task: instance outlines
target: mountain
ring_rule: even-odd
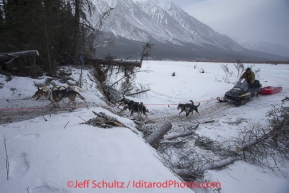
[[[100,15],[111,8],[114,8],[104,22],[101,30],[102,34],[97,44],[98,48],[97,56],[103,57],[109,54],[119,57],[124,58],[131,56],[136,59],[140,58],[140,54],[144,45],[147,43],[153,44],[153,49],[151,53],[151,59],[158,59],[187,60],[229,60],[236,61],[236,59],[255,61],[266,60],[289,60],[289,58],[267,54],[260,52],[247,49],[243,47],[235,41],[228,37],[217,32],[188,14],[175,4],[171,3],[160,3],[154,0],[93,0],[96,6],[96,10],[94,14],[91,18],[93,24],[98,24]]]
[[[237,39],[235,39],[240,45],[247,49],[263,52],[277,55],[284,56],[288,57],[289,55],[289,50],[285,47],[281,45],[277,44],[273,44],[268,42],[263,41],[255,42],[250,42]]]

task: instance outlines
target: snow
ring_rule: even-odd
[[[222,191],[224,188],[225,192],[241,192],[245,193],[258,192],[265,192],[288,193],[289,187],[288,180],[281,177],[278,177],[269,171],[257,167],[249,164],[242,161],[238,161],[223,170],[219,171],[209,171],[207,175],[213,176],[212,180],[217,180],[219,179],[222,183]]]
[[[18,192],[28,187],[33,192],[77,192],[77,189],[67,189],[66,182],[70,180],[77,181],[92,180],[111,182],[115,180],[119,182],[123,182],[127,185],[129,181],[136,180],[134,181],[142,180],[156,182],[161,182],[167,179],[178,180],[168,169],[164,167],[157,157],[156,153],[139,137],[129,130],[124,128],[104,129],[96,128],[86,125],[79,125],[80,119],[75,119],[79,116],[87,118],[92,118],[91,112],[85,109],[77,112],[62,114],[49,120],[49,126],[46,126],[42,118],[37,118],[25,123],[21,122],[8,125],[1,129],[1,133],[5,133],[6,142],[8,147],[8,152],[10,160],[10,179],[6,181],[5,176],[5,162],[2,162],[1,192]],[[105,192],[135,192],[133,188],[122,190],[114,190],[106,189]],[[95,192],[91,183],[91,188],[87,188],[84,192]],[[100,108],[93,108],[97,112],[104,110]],[[5,157],[0,156],[3,161]]]
[[[132,0],[135,2],[143,2],[141,3],[146,2],[147,2],[147,0]]]
[[[88,107],[80,108],[72,111],[66,110],[43,111],[36,108],[46,106],[49,102],[44,99],[37,101],[30,98],[37,89],[33,82],[43,82],[46,77],[35,79],[20,77],[13,77],[12,81],[6,82],[4,76],[0,75],[0,81],[3,86],[0,90],[1,117],[0,134],[0,192],[33,192],[98,192],[94,182],[114,182],[114,188],[102,188],[99,192],[202,192],[203,189],[171,188],[141,188],[133,187],[133,184],[144,182],[182,182],[180,178],[172,172],[166,163],[155,150],[143,139],[141,133],[135,129],[135,123],[127,117],[121,117],[108,111],[102,95],[96,88],[96,84],[88,77],[92,75],[87,68],[84,72],[84,87],[87,91],[79,93],[86,98]],[[268,124],[266,114],[273,104],[279,104],[289,93],[288,77],[289,71],[289,65],[254,64],[253,69],[261,68],[258,78],[263,86],[283,86],[282,92],[273,95],[254,98],[244,106],[236,107],[230,103],[226,104],[217,103],[216,97],[222,97],[227,90],[231,89],[234,83],[238,78],[232,64],[228,65],[235,74],[231,77],[227,77],[228,82],[224,82],[225,74],[220,63],[207,63],[164,61],[149,61],[143,63],[142,69],[150,72],[138,72],[136,79],[137,83],[148,85],[151,89],[146,96],[128,97],[136,101],[142,101],[150,111],[149,118],[161,123],[179,118],[176,108],[178,103],[193,100],[196,104],[201,103],[199,108],[200,116],[195,113],[186,120],[189,123],[214,119],[213,123],[200,125],[195,132],[199,135],[204,136],[223,142],[237,136],[239,130],[243,130],[255,123]],[[243,193],[247,192],[264,193],[286,193],[289,189],[289,180],[281,175],[264,168],[241,161],[238,161],[220,170],[208,170],[205,175],[213,182],[221,182],[221,193]],[[105,113],[116,118],[128,128],[118,127],[107,129],[80,124],[95,116],[92,111]],[[4,138],[6,142],[9,165],[9,178],[7,181],[6,170],[6,154],[4,144]],[[12,112],[9,108],[26,108],[25,115],[21,114],[22,109]],[[72,69],[74,78],[79,77],[80,69]],[[80,188],[68,188],[67,183],[75,185],[77,180]],[[78,102],[81,107],[86,106],[82,102]],[[174,71],[177,76],[171,76]],[[125,188],[120,188],[123,182]],[[4,121],[4,117],[11,121]],[[174,123],[173,130],[177,129]],[[204,73],[199,72],[204,69]],[[184,114],[180,114],[183,119]]]

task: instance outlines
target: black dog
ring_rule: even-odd
[[[191,105],[187,103],[185,104],[179,103],[178,108],[177,106],[177,110],[181,110],[179,114],[179,117],[181,113],[185,111],[187,115],[187,111],[190,106]]]
[[[140,113],[144,114],[146,117],[147,119],[148,117],[148,116],[146,112],[149,112],[147,108],[146,108],[142,102],[139,103],[132,100],[126,99],[127,98],[123,98],[119,101],[125,105],[122,111],[126,110],[127,108],[131,112],[130,116],[132,116],[134,112],[137,112],[139,117],[140,117]]]
[[[140,117],[141,113],[145,115],[148,120],[148,116],[146,112],[149,112],[147,108],[146,108],[142,102],[138,103],[136,102],[134,103],[130,106],[131,110],[130,108],[131,113],[130,115],[132,116],[134,112],[137,112],[139,117]]]
[[[124,105],[124,107],[122,111],[126,110],[127,109],[131,110],[131,106],[135,103],[137,103],[132,100],[126,99],[125,97],[123,98],[119,101],[119,102]]]
[[[198,107],[200,106],[200,102],[197,106],[195,106],[193,101],[191,99],[190,102],[192,103],[188,103],[184,104],[180,103],[177,108],[177,110],[181,109],[180,114],[179,112],[179,117],[182,112],[186,112],[186,118],[191,112],[193,115],[193,111],[195,111],[200,115],[198,111]]]
[[[191,104],[189,104],[189,106],[186,111],[186,117],[190,114],[188,113],[192,113],[193,115],[193,111],[195,111],[200,115],[198,111],[198,107],[200,106],[200,102],[197,106],[193,104],[195,103],[191,100],[190,99]]]

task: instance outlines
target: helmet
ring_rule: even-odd
[[[247,68],[246,71],[247,72],[251,71],[251,68]]]

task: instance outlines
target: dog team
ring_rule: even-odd
[[[44,86],[42,87],[38,87],[38,89],[32,97],[36,99],[36,100],[40,100],[38,99],[43,96],[51,102],[48,106],[55,105],[57,104],[62,110],[62,106],[60,104],[61,100],[64,104],[65,102],[61,99],[67,99],[70,101],[67,103],[73,103],[76,109],[77,103],[77,98],[79,98],[85,102],[85,98],[78,92],[76,91],[80,91],[82,92],[86,90],[82,88],[77,86],[55,86],[51,88],[48,86]],[[117,102],[121,103],[119,104],[124,106],[122,110],[120,111],[122,112],[127,109],[131,112],[130,115],[131,117],[136,112],[140,118],[142,114],[143,115],[148,119],[148,115],[147,114],[148,110],[142,102],[136,102],[126,98],[124,97]],[[190,100],[190,103],[179,103],[177,107],[177,110],[181,110],[179,113],[179,117],[182,112],[186,112],[186,118],[191,112],[192,116],[194,111],[200,115],[198,111],[198,107],[200,106],[200,103],[196,106],[192,100]]]
[[[131,112],[130,116],[133,116],[133,112],[137,112],[139,117],[141,116],[141,114],[145,115],[146,118],[148,118],[147,111],[148,113],[148,110],[144,105],[142,102],[136,102],[132,100],[128,99],[127,100],[124,96],[123,98],[119,100],[119,103],[124,106],[121,112],[127,109]],[[192,100],[190,100],[190,103],[179,103],[177,107],[177,110],[181,110],[179,114],[179,117],[181,113],[184,112],[186,113],[186,118],[191,112],[192,116],[194,111],[200,115],[198,111],[198,107],[200,106],[200,103],[197,105],[196,106]]]
[[[133,116],[134,112],[137,112],[139,117],[141,116],[141,114],[145,115],[145,116],[148,120],[148,116],[147,114],[148,110],[141,101],[140,103],[129,99],[126,99],[124,96],[123,98],[119,100],[120,104],[120,105],[124,105],[123,110],[121,112],[127,109],[131,112],[130,116]]]
[[[85,91],[86,90],[82,88],[77,86],[55,86],[51,88],[49,86],[45,86],[43,87],[38,87],[38,89],[32,97],[32,98],[36,98],[34,99],[39,100],[39,98],[43,96],[50,101],[50,104],[48,106],[59,104],[58,105],[62,110],[62,105],[61,107],[60,102],[61,100],[64,104],[65,103],[62,99],[68,98],[67,99],[70,101],[67,103],[73,103],[76,109],[77,103],[77,98],[79,98],[85,102],[85,98],[75,90],[81,91]]]

